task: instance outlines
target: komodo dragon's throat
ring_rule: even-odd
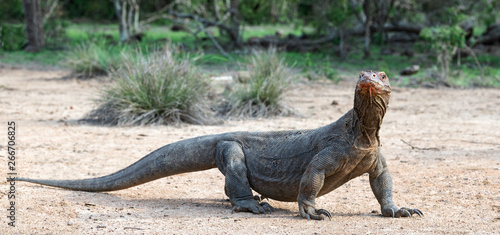
[[[369,179],[372,190],[380,205],[383,216],[402,217],[409,217],[413,214],[422,215],[421,210],[397,207],[392,201],[392,180],[385,160],[380,151],[379,130],[388,105],[391,91],[388,77],[383,72],[362,71],[355,89],[354,108],[333,123],[313,130],[268,132],[236,132],[204,136],[185,140],[166,145],[149,154],[133,164],[112,174],[95,178],[75,180],[45,180],[22,178],[17,178],[18,181],[25,181],[68,189],[95,192],[120,190],[148,182],[156,179],[181,173],[199,171],[217,167],[225,176],[225,192],[231,202],[234,211],[247,211],[255,213],[263,213],[274,210],[269,204],[258,200],[252,194],[252,189],[259,193],[264,197],[284,201],[298,201],[300,216],[309,219],[323,219],[332,215],[325,209],[316,209],[315,199],[332,191],[348,181],[365,173],[369,173]]]

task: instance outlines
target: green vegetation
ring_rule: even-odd
[[[82,77],[87,78],[102,75],[107,75],[112,70],[117,68],[120,64],[122,55],[129,48],[126,46],[117,45],[113,46],[106,42],[105,38],[95,38],[97,39],[86,41],[88,42],[74,46],[74,49],[69,52],[65,64]]]
[[[0,47],[7,51],[14,51],[21,50],[25,42],[26,32],[25,26],[22,24],[2,24],[1,26],[0,35],[0,39],[2,39],[0,43],[4,44]]]
[[[172,32],[167,27],[155,26],[148,30],[140,43],[123,45],[118,42],[118,30],[116,25],[71,24],[67,27],[66,34],[67,43],[65,47],[70,50],[53,50],[45,49],[38,53],[29,53],[22,51],[6,51],[0,52],[0,63],[19,65],[34,65],[68,67],[84,77],[106,73],[120,63],[121,54],[125,51],[134,51],[134,48],[140,48],[147,53],[151,48],[160,47],[169,41],[176,46],[182,44],[192,51],[189,56],[198,58],[194,63],[209,69],[214,66],[221,68],[235,68],[242,69],[241,64],[251,60],[245,54],[230,52],[230,58],[226,57],[215,51],[209,52],[203,52],[203,48],[211,43],[198,44],[196,39],[186,32]],[[314,53],[286,52],[276,52],[284,59],[284,63],[301,71],[300,76],[313,80],[322,79],[328,79],[337,82],[343,79],[348,79],[360,70],[385,70],[393,81],[397,78],[399,85],[419,84],[437,82],[441,77],[435,76],[430,72],[422,72],[411,77],[399,77],[398,73],[402,69],[413,64],[420,64],[422,68],[431,68],[435,62],[436,56],[431,56],[422,61],[422,57],[403,57],[397,54],[389,55],[379,55],[383,46],[373,45],[371,49],[372,58],[363,59],[361,49],[356,49],[347,56],[346,60],[342,61],[339,56],[328,50]],[[499,76],[495,69],[500,66],[500,59],[496,56],[485,54],[480,54],[477,59],[484,68],[484,78],[472,57],[461,58],[461,65],[457,65],[456,61],[449,60],[450,75],[446,82],[451,85],[459,87],[484,86],[491,87],[500,87]],[[258,33],[250,33],[255,27],[247,27],[248,35],[271,35],[284,27],[256,26]],[[411,80],[416,82],[407,82]]]
[[[89,119],[96,119],[102,123],[113,125],[130,125],[163,124],[185,122],[199,124],[206,124],[212,121],[207,114],[206,96],[208,83],[206,79],[193,65],[193,60],[187,57],[175,58],[175,50],[170,47],[166,47],[162,50],[145,54],[140,51],[133,53],[124,53],[121,67],[116,70],[112,70],[110,76],[112,80],[110,84],[104,88],[102,95],[98,102],[100,106],[89,115]]]
[[[386,71],[394,86],[405,86],[500,87],[500,58],[495,48],[487,46],[500,38],[492,28],[500,27],[499,1],[481,0],[454,0],[431,5],[429,1],[373,0],[354,1],[304,0],[266,1],[260,0],[218,1],[133,1],[122,5],[121,16],[117,20],[113,1],[90,0],[86,1],[31,1],[32,6],[42,14],[23,9],[23,0],[0,1],[0,64],[69,68],[83,78],[105,75],[109,78],[98,101],[98,107],[88,117],[110,125],[136,125],[186,122],[200,124],[211,123],[216,112],[223,115],[241,117],[262,117],[291,113],[282,104],[283,94],[294,78],[329,81],[335,84],[343,80],[355,81],[360,70]],[[207,77],[229,71],[249,75],[224,90],[222,95],[208,93],[213,88]],[[399,72],[408,67],[421,69],[415,75],[401,76]],[[33,20],[26,23],[25,17],[42,16],[42,20]]]
[[[255,37],[261,37],[269,35],[281,34],[284,36],[286,36],[290,34],[296,35],[300,35],[303,31],[307,32],[311,32],[314,30],[311,28],[304,28],[300,29],[296,27],[293,27],[293,25],[288,25],[278,24],[276,25],[266,25],[252,26],[248,26],[246,30],[243,33],[243,39],[247,40],[248,38]]]
[[[281,100],[285,91],[290,84],[292,76],[283,59],[278,56],[275,49],[270,49],[266,52],[254,52],[248,67],[249,75],[248,79],[242,79],[242,84],[236,88],[235,92],[231,94],[231,110],[228,114],[243,117],[266,117],[281,114],[287,111],[281,104]]]
[[[442,74],[440,79],[444,81],[448,79],[449,70],[450,70],[449,66],[453,56],[458,48],[463,48],[466,46],[465,41],[465,32],[457,25],[452,26],[445,26],[426,28],[420,32],[420,36],[425,40],[430,43],[431,50],[435,53],[438,63],[441,68]]]
[[[23,51],[18,51],[0,52],[0,64],[3,63],[13,65],[20,65],[29,66],[42,67],[46,68],[47,66],[52,67],[62,67],[62,61],[64,61],[66,57],[67,52],[63,51],[53,51],[45,49],[37,53],[30,53]]]

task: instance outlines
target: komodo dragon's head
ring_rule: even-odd
[[[362,71],[356,86],[355,97],[355,107],[362,104],[371,106],[373,105],[377,106],[382,109],[384,113],[388,105],[390,97],[391,89],[388,76],[384,72]]]
[[[389,79],[384,72],[362,71],[356,86],[354,104],[354,110],[360,122],[361,128],[361,132],[365,134],[369,132],[374,133],[377,140],[379,139],[378,132],[381,126],[383,118],[388,107],[391,91],[391,87],[389,83]],[[369,145],[376,144],[372,141],[369,141]]]
[[[373,97],[378,96],[387,97],[387,102],[390,95],[391,87],[389,82],[389,78],[387,76],[384,72],[362,71],[360,75],[359,79],[357,83],[356,92],[360,92]]]

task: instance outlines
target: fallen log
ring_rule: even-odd
[[[500,24],[496,24],[489,27],[488,28],[476,41],[476,45],[481,44],[488,45],[492,45],[496,43],[500,43]]]

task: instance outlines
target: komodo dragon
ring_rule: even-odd
[[[355,90],[354,107],[338,120],[326,126],[311,130],[293,131],[249,132],[235,132],[203,136],[180,141],[159,148],[133,164],[112,174],[95,178],[75,180],[45,180],[20,178],[16,180],[30,182],[73,190],[96,192],[119,190],[135,186],[164,177],[182,173],[206,170],[217,167],[225,176],[225,193],[229,197],[233,211],[244,211],[256,213],[265,213],[274,209],[267,203],[259,201],[259,196],[252,196],[252,189],[264,197],[287,202],[298,201],[300,217],[317,220],[331,218],[331,213],[323,209],[316,209],[315,199],[332,191],[350,180],[368,172],[371,188],[381,207],[381,215],[389,217],[411,217],[411,214],[424,215],[419,209],[400,208],[395,205],[392,199],[392,180],[385,160],[380,151],[379,130],[389,102],[391,89],[388,78],[384,72],[365,71],[360,73],[360,77]]]

